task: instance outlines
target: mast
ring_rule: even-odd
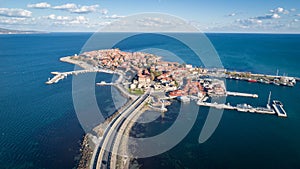
[[[270,91],[268,99],[267,108],[270,109],[270,105],[271,97],[271,91]]]
[[[279,70],[277,68],[276,76],[280,75],[279,74]]]

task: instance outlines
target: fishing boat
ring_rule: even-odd
[[[253,83],[258,82],[256,81],[258,80],[254,79],[249,78],[248,81],[248,82],[252,82]]]

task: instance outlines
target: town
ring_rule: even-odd
[[[293,87],[296,83],[297,78],[291,77],[274,75],[254,74],[250,72],[243,72],[229,71],[225,69],[209,69],[201,67],[195,67],[186,63],[181,64],[174,62],[163,61],[161,57],[152,54],[140,52],[125,52],[118,49],[105,49],[86,52],[79,55],[70,56],[61,58],[61,61],[75,64],[85,69],[83,70],[62,73],[56,72],[51,73],[57,75],[45,83],[48,84],[56,83],[69,75],[76,75],[81,73],[98,72],[110,73],[119,75],[119,79],[113,83],[107,83],[103,81],[95,84],[100,85],[115,85],[125,96],[133,98],[136,96],[142,95],[147,91],[151,90],[152,99],[148,102],[150,107],[156,110],[167,111],[165,106],[170,104],[169,99],[176,99],[184,103],[195,100],[199,106],[206,106],[223,109],[228,109],[246,112],[269,114],[276,114],[280,117],[288,117],[281,103],[280,105],[274,103],[279,103],[276,99],[272,106],[276,106],[280,108],[271,108],[270,98],[266,107],[254,107],[245,103],[235,106],[231,106],[230,103],[225,104],[211,103],[206,102],[209,98],[216,97],[233,96],[250,97],[257,98],[258,94],[254,94],[226,91],[225,78],[229,79],[242,80],[253,83],[259,83],[280,85]]]
[[[247,81],[249,83],[263,83],[266,85],[273,85],[293,87],[299,79],[292,77],[273,75],[253,74],[249,72],[243,72],[229,71],[225,69],[209,69],[182,63],[163,61],[161,57],[152,54],[140,52],[125,52],[118,49],[106,49],[86,52],[79,55],[69,56],[60,58],[60,61],[77,65],[83,69],[66,72],[51,72],[55,77],[49,78],[46,84],[50,85],[56,83],[70,75],[77,75],[87,73],[106,73],[118,75],[118,79],[108,83],[104,81],[96,83],[96,86],[111,85],[117,88],[128,99],[127,103],[97,126],[93,130],[98,136],[94,136],[88,133],[84,138],[88,140],[83,147],[83,156],[79,168],[85,168],[88,166],[93,166],[97,168],[108,165],[120,168],[128,168],[130,159],[126,158],[127,155],[117,157],[116,153],[107,153],[105,150],[116,152],[126,153],[126,148],[120,144],[127,141],[112,132],[116,129],[123,134],[128,134],[134,123],[142,113],[148,109],[152,109],[155,111],[162,112],[162,117],[164,116],[164,112],[168,111],[166,107],[172,104],[172,99],[176,99],[180,101],[184,104],[193,100],[200,106],[210,107],[216,109],[224,109],[253,113],[277,115],[279,117],[288,117],[281,102],[277,100],[271,101],[271,91],[267,103],[265,107],[255,107],[245,103],[234,106],[229,103],[223,103],[211,102],[211,98],[231,96],[258,98],[257,94],[235,92],[226,90],[225,80],[230,79]],[[114,141],[113,146],[108,142],[111,137]]]

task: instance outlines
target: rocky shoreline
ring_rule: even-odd
[[[89,145],[91,145],[90,141],[89,136],[87,133],[83,138],[83,140],[81,144],[81,150],[80,148],[81,155],[80,160],[77,167],[79,169],[86,169],[90,168],[90,164],[94,149]]]

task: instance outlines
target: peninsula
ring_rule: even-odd
[[[209,69],[186,64],[180,64],[176,62],[169,62],[162,60],[162,57],[147,53],[139,52],[127,52],[116,49],[107,49],[85,52],[79,55],[64,57],[59,60],[80,66],[84,70],[79,70],[67,72],[52,72],[55,76],[51,79],[49,78],[46,84],[50,85],[58,82],[69,75],[76,75],[81,73],[98,72],[116,74],[120,77],[115,81],[110,83],[103,81],[95,84],[99,86],[106,85],[113,85],[123,94],[127,97],[129,102],[93,130],[97,133],[97,137],[89,134],[84,138],[83,155],[78,168],[128,168],[130,163],[130,158],[119,156],[113,153],[110,153],[104,150],[122,151],[126,151],[126,141],[111,131],[116,128],[122,134],[128,134],[135,121],[146,109],[152,109],[163,112],[167,111],[166,106],[171,105],[170,99],[176,99],[184,103],[192,101],[196,101],[199,106],[206,106],[219,109],[225,109],[236,110],[240,112],[245,112],[267,114],[273,114],[282,117],[288,117],[281,102],[274,100],[271,104],[271,92],[266,107],[254,107],[246,103],[233,106],[228,103],[210,103],[208,100],[213,97],[224,97],[228,96],[249,97],[258,98],[257,94],[235,92],[233,91],[227,91],[224,80],[224,78],[248,81],[250,83],[263,83],[273,85],[293,87],[296,83],[297,78],[274,75],[253,74],[250,72],[241,72],[229,71],[225,69]]]

